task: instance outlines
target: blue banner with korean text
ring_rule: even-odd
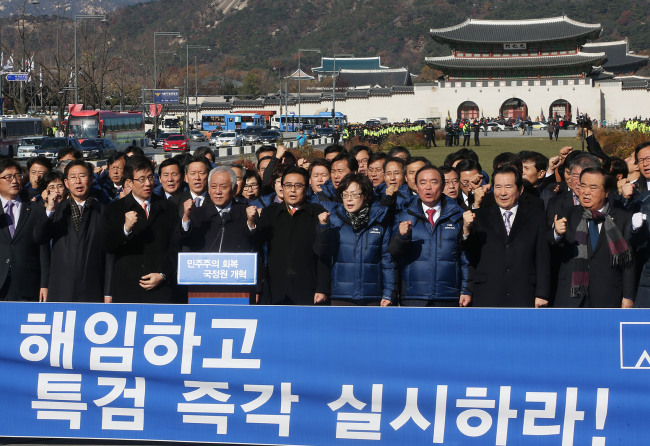
[[[179,104],[179,92],[177,89],[171,90],[161,90],[157,89],[159,90],[154,90],[153,95],[153,104]]]
[[[0,325],[4,337],[0,345],[0,435],[11,437],[62,437],[298,445],[431,444],[452,445],[642,445],[650,438],[650,312],[643,310],[600,310],[304,307],[3,303]]]

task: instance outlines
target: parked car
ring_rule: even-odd
[[[277,143],[278,139],[283,138],[282,132],[275,130],[271,130],[267,130],[262,132],[257,139],[256,143],[263,144],[270,144]]]
[[[254,126],[252,127],[248,127],[244,129],[241,135],[242,143],[244,144],[251,145],[257,143],[257,140],[260,135],[266,128],[258,126]]]
[[[155,150],[158,146],[163,146],[165,141],[168,137],[172,135],[171,133],[159,133],[159,136],[153,140],[152,146]]]
[[[216,146],[239,146],[243,145],[242,138],[233,131],[225,131],[227,132],[222,132],[219,136],[216,141]]]
[[[35,150],[38,149],[41,143],[46,137],[32,137],[30,138],[24,138],[18,146],[17,155],[18,158],[27,158],[36,156]]]
[[[189,151],[188,140],[184,135],[178,134],[174,134],[169,136],[165,139],[163,147],[165,152],[168,151]]]
[[[202,142],[206,141],[206,138],[203,132],[197,130],[193,130],[189,132],[190,139],[193,141]]]
[[[334,133],[334,129],[330,127],[325,127],[321,128],[318,128],[316,131],[319,138],[328,137],[332,137],[333,133]]]
[[[546,130],[548,129],[548,125],[545,123],[537,121],[532,121],[531,124],[533,129],[538,130]]]
[[[221,131],[213,131],[210,135],[208,141],[209,145],[216,145],[216,143],[218,136],[223,132]]]
[[[34,150],[34,156],[43,156],[53,161],[56,161],[58,152],[63,149],[70,147],[72,147],[81,152],[83,150],[80,144],[76,138],[68,137],[46,137],[41,143],[38,149]]]
[[[504,131],[506,128],[505,124],[500,124],[496,122],[492,121],[485,124],[488,128],[488,130],[495,132],[498,131]]]
[[[104,138],[97,138],[95,139],[86,139],[81,143],[83,158],[88,159],[105,159],[109,157],[118,150],[112,140]]]
[[[301,128],[302,131],[303,129],[305,136],[306,134],[308,138],[313,139],[317,138],[318,136],[316,126],[313,124],[303,124]]]

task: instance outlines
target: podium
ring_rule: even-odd
[[[240,305],[247,305],[255,302],[257,279],[257,253],[179,253],[177,280],[179,285],[186,285],[188,289],[188,303],[195,304]]]

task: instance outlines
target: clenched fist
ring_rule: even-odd
[[[125,214],[125,222],[124,229],[128,232],[130,233],[137,222],[138,221],[138,217],[137,212],[133,211],[130,211]]]
[[[186,222],[190,221],[190,217],[192,209],[194,209],[195,205],[195,204],[194,200],[190,198],[183,203],[183,221]]]
[[[318,215],[318,218],[321,225],[325,225],[328,223],[330,215],[328,212],[323,212]]]
[[[567,219],[563,217],[564,218],[558,219],[556,214],[554,217],[554,224],[555,232],[560,236],[565,234],[566,233],[567,225]]]
[[[405,237],[410,236],[412,228],[412,222],[410,221],[402,221],[399,225],[399,231],[400,235],[405,236]]]
[[[463,234],[468,235],[469,235],[471,226],[473,225],[475,218],[475,213],[470,210],[463,212]]]

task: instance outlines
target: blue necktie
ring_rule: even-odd
[[[589,230],[589,236],[591,244],[592,249],[592,253],[594,251],[598,240],[599,234],[598,227],[596,222],[592,220],[589,220],[588,226]]]

